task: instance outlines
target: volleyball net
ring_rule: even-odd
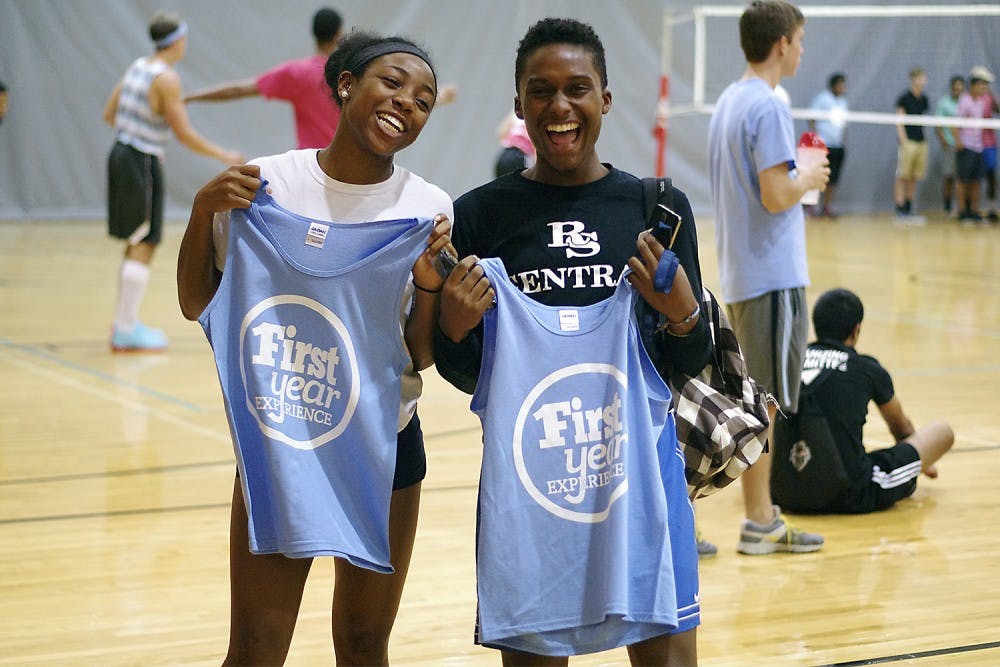
[[[902,124],[929,127],[971,127],[999,130],[1000,119],[943,118],[934,114],[936,101],[948,94],[950,78],[959,74],[967,80],[972,67],[985,66],[996,76],[1000,67],[1000,4],[872,5],[844,5],[799,5],[806,19],[805,54],[797,75],[782,82],[789,94],[792,117],[799,120],[895,126]],[[729,83],[740,76],[746,64],[739,45],[739,20],[745,5],[701,5],[682,12],[667,10],[663,14],[659,92],[654,124],[656,173],[663,175],[670,131],[685,117],[712,114],[716,98]],[[908,87],[908,72],[919,67],[929,76],[925,93],[931,105],[926,115],[906,115],[904,124],[896,112],[896,100]],[[818,111],[808,108],[813,97],[825,88],[831,72],[845,73],[850,111]]]

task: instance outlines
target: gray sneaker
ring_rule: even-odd
[[[718,551],[717,546],[702,537],[700,531],[697,531],[696,537],[697,539],[697,551],[699,560],[702,559],[711,558],[716,556]]]
[[[780,552],[803,553],[818,551],[822,546],[824,541],[821,535],[805,532],[793,526],[782,517],[779,506],[774,505],[775,519],[768,525],[758,524],[747,519],[743,520],[738,547],[738,553],[750,555],[762,555]]]

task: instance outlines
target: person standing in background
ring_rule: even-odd
[[[782,0],[759,0],[751,3],[739,21],[740,41],[747,63],[743,77],[729,85],[718,99],[708,127],[708,164],[716,226],[716,245],[723,297],[751,375],[777,398],[768,407],[772,423],[778,409],[796,412],[802,360],[808,333],[808,315],[804,292],[808,282],[804,213],[800,201],[807,190],[825,188],[830,172],[826,161],[796,167],[796,142],[790,109],[773,93],[780,80],[796,74],[803,54],[804,16],[796,6]],[[771,453],[766,453],[741,476],[745,515],[737,548],[740,553],[759,555],[780,552],[809,552],[821,549],[823,537],[792,527],[772,501],[770,491]]]
[[[8,110],[8,94],[7,89],[4,83],[0,80],[0,124],[6,115]]]
[[[997,193],[997,147],[996,130],[987,127],[983,131],[983,147],[984,176],[986,187],[983,206],[987,210],[986,221],[992,223],[998,222],[997,205],[996,199]],[[994,78],[992,73],[985,67],[979,66],[973,68],[972,75],[976,75],[987,82],[986,95],[989,99],[989,105],[983,109],[983,119],[990,119],[1000,112],[997,99],[990,87]]]
[[[315,42],[315,53],[308,57],[281,63],[256,78],[226,83],[198,90],[184,97],[187,103],[200,101],[217,102],[256,96],[287,101],[292,105],[295,119],[298,148],[325,148],[332,140],[339,122],[340,111],[324,78],[324,69],[330,54],[336,49],[343,34],[343,22],[341,14],[331,7],[323,7],[314,14],[312,21],[312,31]],[[440,87],[436,105],[452,103],[457,95],[457,88],[453,84]]]
[[[345,37],[326,64],[326,81],[337,92],[343,128],[325,149],[292,150],[228,168],[205,185],[195,197],[178,258],[177,285],[182,314],[203,324],[216,353],[238,344],[240,333],[224,326],[226,303],[271,303],[283,291],[326,312],[317,330],[293,313],[278,329],[307,341],[329,340],[320,330],[341,328],[348,344],[325,349],[296,341],[313,361],[289,365],[289,386],[305,377],[316,388],[316,371],[330,383],[323,415],[342,414],[345,428],[324,446],[298,450],[264,433],[245,407],[228,409],[246,389],[224,382],[227,405],[239,466],[234,484],[230,533],[230,637],[226,665],[281,665],[286,660],[309,570],[316,556],[335,556],[331,628],[336,665],[387,665],[389,636],[396,617],[414,543],[426,457],[417,406],[422,384],[418,371],[431,365],[431,334],[442,279],[431,263],[447,240],[453,206],[447,193],[394,162],[396,154],[418,139],[434,107],[438,84],[428,53],[408,39],[355,31]],[[437,224],[420,259],[400,255],[397,241],[385,245],[384,228],[409,218],[436,218]],[[260,228],[245,217],[231,219],[231,210],[249,207],[256,200],[257,222],[288,247],[249,255],[248,229]],[[290,409],[320,406],[307,388],[287,400],[283,383],[279,402]],[[217,356],[220,372],[228,366],[238,378],[243,367],[238,354]],[[310,423],[313,436],[333,426],[322,419]],[[393,289],[400,261],[405,277],[402,293]],[[362,382],[361,398],[349,388]]]
[[[119,276],[118,294],[111,337],[112,351],[163,350],[167,345],[167,337],[162,330],[147,327],[139,321],[139,310],[149,280],[151,260],[161,239],[162,229],[164,184],[161,165],[171,130],[180,143],[194,152],[217,159],[227,165],[244,162],[244,155],[213,144],[199,134],[190,123],[183,101],[180,77],[173,67],[186,53],[188,26],[175,14],[158,10],[149,24],[149,34],[157,49],[152,56],[138,58],[127,69],[122,80],[114,88],[104,108],[103,120],[116,130],[115,142],[108,158],[108,227],[110,236],[127,241]]]
[[[898,223],[919,225],[927,223],[923,216],[913,214],[912,205],[917,181],[923,180],[926,174],[928,151],[923,125],[897,125],[898,152],[897,159],[897,167],[894,188],[895,211]],[[927,76],[923,69],[915,68],[909,74],[910,88],[896,99],[896,113],[900,115],[921,115],[926,113],[929,108],[929,101],[923,91],[927,84]]]
[[[936,127],[935,131],[940,142],[942,151],[942,188],[943,210],[947,213],[952,212],[952,201],[954,197],[956,166],[956,149],[955,128],[949,127]],[[958,101],[965,89],[964,77],[960,75],[951,76],[949,87],[949,93],[938,100],[935,110],[935,115],[943,118],[956,117]]]
[[[980,201],[980,182],[986,174],[985,150],[986,146],[986,130],[979,127],[962,127],[957,130],[957,168],[958,180],[957,193],[960,221],[968,224],[983,221],[979,211]],[[978,119],[991,117],[993,113],[994,101],[989,91],[989,85],[993,79],[992,75],[985,67],[973,67],[969,77],[968,92],[962,94],[957,105],[957,116],[963,118]]]
[[[209,101],[213,102],[261,96],[267,99],[278,99],[291,103],[294,113],[298,148],[324,148],[330,143],[336,130],[340,115],[340,111],[324,78],[324,69],[329,55],[335,50],[342,35],[342,17],[336,10],[324,6],[313,15],[312,30],[315,41],[315,53],[305,58],[283,62],[253,79],[231,82],[199,90],[185,96],[185,102]]]
[[[827,146],[830,171],[829,181],[821,199],[821,205],[818,211],[818,215],[829,218],[837,218],[832,207],[845,156],[844,142],[846,131],[846,115],[849,109],[846,94],[846,76],[838,71],[829,77],[828,88],[817,95],[812,101],[810,106],[811,110],[829,113],[831,118],[817,121],[809,120],[810,131],[816,132]]]
[[[526,130],[524,121],[511,112],[504,117],[497,129],[498,142],[501,148],[494,165],[494,176],[499,177],[512,171],[520,171],[534,164],[536,156],[535,149]]]

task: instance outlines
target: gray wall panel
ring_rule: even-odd
[[[0,218],[103,218],[105,210],[105,160],[113,132],[100,119],[106,97],[132,59],[151,51],[145,25],[160,5],[179,12],[191,25],[188,54],[178,67],[186,90],[255,75],[279,61],[311,53],[310,18],[320,3],[301,0],[168,0],[0,0],[0,77],[11,90],[11,109],[0,129]],[[496,149],[495,126],[512,104],[513,60],[517,42],[530,22],[548,15],[573,16],[592,23],[606,44],[613,104],[598,145],[602,159],[640,175],[653,171],[654,145],[651,133],[658,86],[661,13],[666,4],[679,11],[696,3],[593,0],[415,0],[375,2],[348,0],[334,3],[349,24],[410,35],[430,49],[442,80],[459,84],[459,102],[436,110],[419,141],[396,159],[456,196],[490,178]],[[980,63],[999,70],[998,19],[959,22],[898,19],[835,25],[818,19],[807,23],[806,56],[798,77],[785,82],[796,106],[805,106],[835,68],[848,74],[848,94],[854,110],[891,111],[895,97],[906,87],[906,70],[917,64],[929,70],[931,102],[945,92],[948,76]],[[189,105],[194,126],[212,140],[252,156],[280,152],[294,145],[291,109],[283,103],[253,99],[227,103]],[[894,129],[880,126],[854,126],[849,130],[847,168],[838,197],[844,207],[856,210],[888,210],[895,158]],[[673,118],[666,165],[701,213],[708,209],[708,186],[705,174],[705,116]],[[173,142],[167,151],[168,218],[184,219],[196,189],[222,166],[190,152]],[[712,44],[708,64],[709,100],[743,70],[734,22],[710,29]],[[691,25],[675,30],[673,97],[678,104],[691,100]],[[921,199],[936,206],[938,169],[935,163]]]

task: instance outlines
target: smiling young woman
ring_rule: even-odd
[[[178,259],[178,292],[183,313],[203,326],[213,347],[239,465],[233,492],[230,534],[231,623],[227,664],[281,664],[287,655],[312,557],[336,555],[332,621],[337,663],[382,665],[388,663],[388,645],[412,551],[426,461],[416,403],[422,389],[418,371],[432,364],[431,333],[442,279],[431,263],[448,241],[452,208],[448,194],[394,163],[394,155],[417,140],[435,103],[436,79],[428,54],[408,40],[355,32],[343,40],[326,64],[326,78],[342,111],[336,135],[326,148],[297,150],[257,159],[219,174],[197,193]]]

